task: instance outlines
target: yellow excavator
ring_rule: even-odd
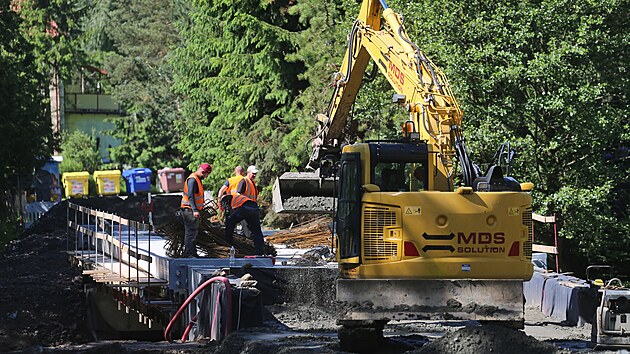
[[[462,112],[444,75],[408,37],[401,16],[388,7],[384,0],[363,0],[360,11],[349,35],[347,50],[335,82],[335,90],[325,114],[318,115],[319,126],[309,164],[316,172],[288,172],[277,179],[274,188],[274,209],[279,212],[334,212],[336,221],[337,253],[340,275],[337,284],[337,299],[344,308],[339,318],[341,350],[368,350],[378,343],[384,324],[391,320],[411,320],[434,319],[499,322],[522,328],[524,312],[522,281],[530,279],[533,271],[531,260],[532,234],[531,183],[520,183],[504,174],[500,156],[511,156],[509,149],[499,152],[499,163],[490,167],[484,175],[470,160],[462,133]],[[402,124],[402,139],[348,144],[343,132],[370,59],[394,88],[393,102],[401,105],[409,113],[409,119]],[[455,187],[454,176],[457,169],[462,171],[462,185]],[[332,202],[323,199],[303,201],[320,197],[331,198]]]

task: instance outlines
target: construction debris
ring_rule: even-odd
[[[254,241],[236,232],[234,235],[234,242],[231,243],[225,240],[225,227],[218,222],[212,221],[213,214],[203,210],[200,220],[200,227],[196,242],[198,250],[201,250],[208,258],[228,258],[230,247],[233,245],[236,251],[235,257],[240,258],[256,254],[253,242]],[[183,223],[177,219],[157,227],[157,232],[167,237],[166,248],[167,256],[176,258],[182,257],[183,253],[184,235],[185,232]],[[264,253],[268,255],[277,255],[273,246],[266,244],[264,248]]]
[[[312,248],[316,246],[327,245],[332,245],[332,237],[331,226],[332,218],[328,216],[323,216],[316,218],[295,226],[287,230],[283,230],[266,237],[266,241],[275,244],[281,244],[293,248]]]

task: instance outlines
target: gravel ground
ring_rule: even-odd
[[[107,353],[268,353],[340,353],[334,316],[323,309],[308,305],[284,304],[265,307],[264,327],[237,331],[220,343],[212,342],[200,342],[179,344],[126,341],[110,341],[92,342],[85,330],[85,296],[82,291],[80,271],[70,266],[66,253],[67,245],[65,230],[66,207],[65,202],[56,206],[16,241],[8,245],[6,252],[0,258],[0,352]],[[416,321],[392,322],[385,327],[385,344],[382,348],[374,349],[373,353],[578,353],[593,351],[587,346],[590,335],[590,326],[568,327],[544,317],[537,309],[527,309],[525,331],[508,330],[500,327],[482,326],[475,322],[424,322]],[[144,199],[97,198],[75,201],[80,204],[119,214],[124,217],[134,219],[142,216],[140,205]],[[155,198],[154,214],[157,224],[169,219],[179,202],[178,198]]]

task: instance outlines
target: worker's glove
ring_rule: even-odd
[[[247,273],[240,278],[241,282],[240,283],[240,287],[245,288],[251,288],[256,287],[257,283],[257,279],[256,281],[251,274]]]

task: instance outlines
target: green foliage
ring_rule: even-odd
[[[49,115],[47,117],[46,97],[42,90],[47,82],[46,78],[38,69],[37,63],[38,58],[33,54],[34,46],[19,28],[23,25],[21,16],[11,11],[1,11],[0,16],[0,26],[2,33],[0,37],[0,92],[2,98],[0,102],[0,129],[3,137],[0,141],[0,189],[5,190],[12,189],[16,184],[15,175],[29,175],[42,159],[51,154],[55,141],[52,134]],[[8,8],[8,4],[4,1],[4,8]]]
[[[4,0],[0,0],[0,81],[0,131],[2,135],[0,142],[0,190],[4,191],[0,205],[0,219],[4,225],[11,212],[7,206],[12,203],[11,194],[22,187],[21,182],[51,156],[58,142],[52,131],[48,92],[51,81],[51,74],[63,74],[71,70],[77,53],[75,39],[78,34],[75,30],[74,19],[82,14],[75,7],[76,1],[50,1],[44,2],[24,0],[19,2]]]
[[[81,34],[79,22],[86,11],[82,0],[50,0],[46,1],[30,0],[19,0],[20,27],[26,41],[31,45],[30,50],[33,57],[37,72],[49,76],[52,69],[56,69],[61,76],[67,78],[82,64],[79,60],[83,58],[78,42]],[[9,6],[3,6],[5,10]]]
[[[64,133],[61,146],[62,151],[64,158],[60,165],[60,172],[77,172],[86,171],[91,174],[100,168],[101,160],[94,133],[91,135],[76,129],[73,133]]]
[[[208,181],[217,187],[232,171],[235,165],[257,164],[260,169],[259,180],[263,186],[268,184],[272,177],[286,169],[300,165],[306,155],[305,148],[287,143],[294,137],[290,132],[300,126],[290,110],[292,101],[307,84],[300,78],[304,70],[303,63],[295,57],[297,33],[301,28],[296,17],[290,14],[291,1],[267,2],[248,1],[242,2],[213,2],[195,1],[189,25],[182,29],[183,46],[176,50],[172,63],[175,70],[174,87],[185,99],[182,107],[183,118],[180,127],[182,134],[179,146],[189,160],[191,169],[204,160],[213,162],[215,170]]]
[[[96,184],[96,180],[95,180],[93,175],[91,174],[88,179],[88,194],[91,196],[98,196],[98,189]]]
[[[157,1],[121,1],[97,2],[86,21],[86,29],[90,35],[85,47],[91,48],[91,54],[109,74],[105,89],[121,104],[127,115],[110,119],[117,127],[111,132],[112,136],[122,141],[121,145],[111,149],[111,157],[119,166],[146,167],[156,170],[169,166],[173,167],[182,165],[182,156],[177,147],[179,136],[175,123],[179,115],[179,100],[170,90],[172,71],[168,63],[168,58],[171,48],[179,43],[179,35],[175,23],[183,19],[188,6],[186,2],[165,0]]]
[[[604,160],[605,155],[630,145],[628,134],[627,94],[630,90],[628,76],[627,53],[629,38],[628,1],[574,2],[563,0],[542,1],[504,2],[464,1],[424,1],[416,7],[405,9],[408,28],[413,37],[420,38],[419,44],[447,74],[466,113],[465,132],[476,161],[490,161],[497,145],[508,139],[520,154],[512,170],[520,180],[530,180],[536,184],[534,212],[545,214],[557,213],[561,221],[560,235],[578,244],[576,250],[590,262],[604,261],[623,263],[623,246],[628,244],[629,212],[627,204],[619,210],[612,207],[619,202],[619,191],[628,192],[628,160],[615,162]],[[390,6],[400,8],[399,2],[392,2]]]
[[[583,188],[572,186],[563,187],[558,192],[551,195],[544,200],[549,205],[555,205],[556,210],[562,217],[562,236],[573,239],[578,248],[591,263],[610,264],[616,265],[618,271],[624,272],[627,255],[627,251],[630,247],[630,225],[628,221],[627,208],[625,216],[621,215],[615,210],[610,185],[604,185],[593,188]]]

